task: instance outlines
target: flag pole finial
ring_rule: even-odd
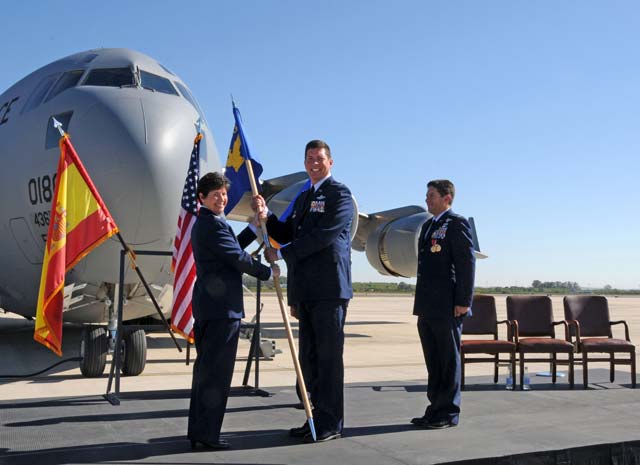
[[[202,119],[203,118],[199,117],[196,122],[196,127],[198,135],[199,134],[202,132]]]
[[[63,126],[61,122],[54,118],[52,118],[52,120],[54,128],[58,129],[58,132],[59,130],[61,136],[64,137],[65,133],[61,126]]]

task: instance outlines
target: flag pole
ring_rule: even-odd
[[[281,286],[280,287],[279,277],[274,276],[273,279],[282,316],[284,323],[296,373],[298,381],[301,391],[301,395],[309,426],[314,442],[317,438],[311,409],[304,380],[299,362],[291,328],[289,317],[285,309]],[[253,171],[251,160],[245,160],[253,196],[259,195]],[[268,248],[269,240],[267,232],[265,219],[260,218],[260,222],[263,236],[263,242]]]

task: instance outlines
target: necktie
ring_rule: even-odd
[[[303,205],[302,210],[299,216],[300,223],[308,212],[310,208],[311,203],[314,196],[314,189],[312,185],[309,190],[306,192],[306,196]]]
[[[432,219],[429,228],[427,228],[424,239],[427,240],[428,240],[431,233],[436,230],[436,223],[435,219]]]

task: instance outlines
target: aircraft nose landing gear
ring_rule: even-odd
[[[80,354],[82,358],[80,362],[80,369],[82,374],[87,377],[100,377],[103,373],[105,368],[108,349],[108,345],[107,332],[105,328],[100,326],[85,326],[82,331]]]
[[[123,358],[122,373],[126,376],[138,376],[144,369],[146,364],[147,350],[147,344],[145,331],[143,329],[125,328],[123,336]]]
[[[99,326],[85,326],[82,331],[80,354],[82,358],[80,365],[81,373],[86,377],[94,378],[102,376],[106,367],[107,353],[113,351],[113,345],[108,337],[106,328]],[[122,350],[123,362],[121,371],[126,376],[136,376],[142,373],[146,365],[147,349],[147,344],[145,330],[138,328],[124,328]]]

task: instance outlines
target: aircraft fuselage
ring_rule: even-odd
[[[220,169],[216,146],[199,108],[187,87],[179,78],[148,56],[126,49],[100,49],[75,54],[49,64],[22,79],[0,96],[0,157],[4,168],[0,176],[0,244],[0,308],[27,316],[34,316],[59,154],[59,134],[52,124],[52,117],[61,121],[87,170],[128,244],[137,249],[170,251],[175,233],[182,187],[199,117],[203,125],[204,140],[201,146],[202,169]],[[64,321],[103,322],[108,318],[105,302],[113,298],[113,285],[118,282],[120,244],[114,238],[100,246],[77,265],[67,276],[66,284],[88,285],[71,296],[82,298],[65,309]],[[127,266],[125,320],[155,313],[143,290],[137,288],[138,276]],[[153,288],[160,291],[172,283],[169,258],[141,257],[138,264]]]

